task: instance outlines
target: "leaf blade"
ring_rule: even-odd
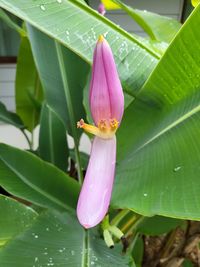
[[[200,146],[198,137],[200,124],[199,115],[200,87],[198,62],[200,62],[199,53],[198,33],[196,29],[200,19],[198,15],[198,10],[195,10],[185,24],[168,49],[155,70],[134,102],[129,108],[121,128],[118,133],[120,150],[119,155],[120,162],[117,169],[116,185],[113,195],[113,202],[114,206],[132,209],[139,213],[149,216],[156,214],[175,218],[199,220],[199,196],[198,192],[200,185],[197,177],[199,162],[199,150]],[[130,132],[132,133],[132,139],[129,138]],[[126,189],[126,184],[131,185]]]
[[[56,266],[66,265],[71,267],[92,266],[99,266],[110,267],[114,266],[127,267],[129,266],[129,259],[125,256],[121,255],[119,246],[112,250],[109,250],[99,236],[96,231],[85,232],[74,217],[66,213],[57,213],[49,212],[41,215],[30,229],[23,234],[19,236],[0,251],[0,263],[5,267],[12,266],[19,267],[25,265],[30,267],[37,263],[41,265],[45,265],[53,263]],[[19,255],[16,257],[10,257],[10,255]],[[85,242],[85,238],[89,240]]]
[[[32,202],[39,206],[51,208],[56,209],[66,210],[71,210],[73,211],[76,206],[76,204],[79,192],[79,187],[77,182],[61,171],[52,165],[48,163],[43,161],[31,153],[27,152],[8,146],[9,145],[0,144],[0,182],[1,186],[11,193],[17,196]]]
[[[17,15],[48,35],[67,47],[87,62],[91,64],[93,52],[98,36],[102,34],[106,34],[106,37],[113,51],[123,85],[128,92],[133,95],[139,90],[156,64],[159,57],[153,50],[149,49],[141,42],[129,34],[107,19],[100,15],[98,13],[79,1],[63,1],[60,5],[58,2],[38,1],[33,3],[25,2],[21,0],[17,2],[13,0],[5,1],[6,0],[1,0],[0,5],[4,8]],[[44,6],[45,10],[40,9]],[[57,22],[55,27],[55,21]]]
[[[41,114],[40,128],[39,141],[39,153],[42,159],[46,160],[46,161],[50,162],[59,168],[64,171],[67,171],[68,159],[69,152],[68,149],[66,137],[66,132],[65,128],[63,124],[56,114],[48,105],[44,103],[43,106]]]

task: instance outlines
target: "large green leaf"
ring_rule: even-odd
[[[85,266],[97,267],[101,266],[106,267],[124,267],[129,266],[129,259],[120,252],[120,246],[117,246],[111,251],[100,238],[96,231],[85,231],[79,224],[75,218],[66,213],[61,214],[59,213],[45,213],[40,216],[32,227],[12,241],[0,251],[0,265],[4,267],[20,267],[24,266],[28,267],[39,266],[53,266],[57,267],[61,266],[80,267],[87,267]]]
[[[23,129],[25,126],[24,127],[23,123],[18,115],[14,113],[7,110],[5,105],[4,104],[0,102],[0,121],[2,121],[6,123],[10,124],[20,129]]]
[[[120,5],[122,9],[128,13],[142,28],[151,38],[153,40],[155,40],[163,42],[171,42],[171,41],[181,27],[181,23],[180,23],[176,20],[168,17],[159,15],[145,10],[146,11],[134,9],[124,4],[121,1],[117,0],[113,0]]]
[[[79,186],[77,182],[71,178],[66,174],[47,162],[43,161],[36,156],[29,152],[22,151],[18,149],[11,147],[7,145],[1,144],[0,147],[0,185],[4,188],[9,192],[17,196],[32,202],[40,206],[62,210],[65,209],[75,209],[79,191]]]
[[[17,114],[20,116],[28,130],[32,131],[34,129],[38,122],[40,111],[40,102],[42,101],[43,97],[42,89],[40,81],[35,65],[33,58],[29,41],[27,37],[21,37],[21,43],[19,53],[17,61],[16,82],[15,90],[16,100],[16,106]]]
[[[142,214],[151,215],[158,214],[166,216],[200,220],[200,182],[199,178],[200,154],[200,70],[200,47],[199,43],[200,37],[199,25],[200,21],[200,6],[198,6],[191,15],[179,33],[171,44],[139,95],[132,105],[128,108],[118,134],[119,153],[118,155],[119,163],[117,169],[117,175],[114,190],[112,203],[116,206],[132,209]]]
[[[69,152],[68,150],[66,132],[65,128],[63,124],[54,111],[45,103],[44,103],[41,114],[40,128],[39,141],[39,153],[42,159],[43,159],[50,162],[66,172],[67,171],[68,161],[68,156]]]
[[[15,200],[2,195],[0,195],[0,215],[1,213],[0,220],[0,246],[2,246],[6,244],[9,240],[14,238],[17,235],[24,231],[32,225],[37,217],[37,213],[32,209],[31,208],[20,203],[16,201]]]
[[[17,15],[45,33],[63,44],[80,56],[86,61],[91,64],[92,56],[97,39],[100,34],[105,34],[108,41],[112,48],[124,87],[129,93],[134,94],[139,90],[151,72],[157,62],[158,55],[148,48],[138,40],[104,17],[100,15],[89,7],[79,1],[74,0],[52,1],[45,0],[29,1],[21,0],[17,1],[13,0],[0,0],[0,6]],[[51,53],[44,59],[47,60]],[[49,79],[52,77],[46,77]]]

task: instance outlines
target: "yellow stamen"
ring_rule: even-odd
[[[87,132],[97,136],[104,139],[109,139],[113,137],[118,127],[119,123],[116,119],[112,119],[108,122],[107,120],[100,120],[99,124],[98,122],[98,127],[85,123],[83,119],[82,119],[78,122],[77,123],[77,128],[81,128],[85,130]]]
[[[119,123],[116,119],[111,119],[110,121],[110,125],[111,129],[116,131],[117,127],[118,129]]]

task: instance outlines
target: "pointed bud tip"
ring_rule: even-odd
[[[98,42],[103,42],[105,40],[103,35],[100,35],[98,39]]]

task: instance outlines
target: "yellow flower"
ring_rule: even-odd
[[[104,5],[107,10],[120,9],[121,7],[117,4],[115,3],[111,0],[101,0],[101,1]]]
[[[200,0],[191,0],[192,5],[195,7],[200,3]]]

